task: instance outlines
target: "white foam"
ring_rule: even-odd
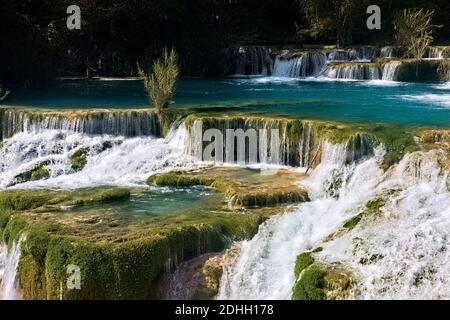
[[[398,96],[401,98],[408,101],[413,101],[417,102],[424,103],[437,107],[446,108],[450,108],[450,94],[426,94],[422,95],[404,95]]]
[[[364,201],[369,199],[382,174],[382,170],[378,166],[375,158],[365,161],[358,165],[345,166],[345,146],[332,146],[325,143],[323,151],[327,160],[321,163],[313,172],[308,184],[308,188],[312,201],[301,205],[295,211],[271,218],[261,226],[257,235],[252,240],[239,243],[240,253],[235,262],[227,267],[222,278],[218,299],[290,299],[292,287],[295,281],[293,272],[296,256],[300,253],[311,248],[318,241],[340,226],[347,219],[352,216]],[[331,190],[334,185],[341,185],[340,189]],[[339,198],[333,197],[337,191]]]
[[[39,132],[20,133],[11,138],[4,141],[4,145],[0,152],[0,188],[59,188],[70,189],[103,185],[138,186],[144,186],[146,177],[153,173],[170,170],[180,166],[187,166],[192,163],[189,157],[183,155],[183,148],[185,135],[184,126],[180,126],[180,130],[172,130],[168,139],[160,139],[152,137],[142,137],[128,138],[113,136],[91,136],[65,131],[46,130]],[[44,165],[50,172],[50,178],[45,180],[32,181],[11,186],[19,174],[30,170],[47,161],[51,163]],[[78,149],[89,148],[87,155],[87,165],[79,172],[73,172],[69,158]]]
[[[19,287],[18,289],[17,279],[19,262],[21,254],[21,247],[22,243],[26,240],[26,235],[22,234],[17,241],[14,242],[11,248],[10,252],[8,252],[4,261],[4,269],[3,267],[0,295],[1,300],[17,300],[20,296]],[[4,252],[7,250],[3,250]]]
[[[360,299],[450,299],[450,193],[447,186],[449,173],[443,173],[439,162],[438,152],[432,151],[426,154],[407,156],[377,190],[380,194],[394,188],[401,192],[390,195],[379,217],[361,221],[353,231],[325,246],[318,258],[329,262],[340,261],[356,274],[359,284],[355,298]],[[362,265],[361,260],[375,255],[380,259]]]

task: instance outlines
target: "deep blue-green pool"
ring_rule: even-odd
[[[450,84],[419,84],[376,81],[354,82],[316,80],[305,80],[266,78],[235,79],[231,78],[218,80],[183,79],[179,81],[174,100],[177,108],[195,108],[203,111],[228,113],[241,112],[284,115],[315,119],[353,121],[360,122],[379,122],[446,127],[450,126]],[[52,88],[23,92],[15,90],[3,105],[10,106],[20,106],[49,109],[100,108],[145,108],[149,105],[142,82],[138,80],[96,80],[92,81],[64,81]]]

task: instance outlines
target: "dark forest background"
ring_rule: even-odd
[[[242,45],[301,46],[307,44],[337,44],[338,32],[332,22],[336,17],[336,8],[345,4],[350,5],[342,14],[349,19],[345,26],[346,41],[340,45],[377,44],[387,44],[392,42],[392,14],[400,8],[424,8],[435,10],[434,23],[443,26],[436,31],[435,42],[445,44],[450,38],[450,1],[445,0],[250,0],[25,0],[2,0],[0,6],[0,84],[28,86],[44,85],[59,75],[85,75],[87,69],[91,68],[99,74],[115,76],[133,75],[136,71],[136,62],[154,59],[164,47],[175,47],[179,55],[183,75],[197,76],[220,76],[221,67],[233,50]],[[366,7],[371,4],[378,4],[382,9],[382,31],[369,31],[366,27]],[[81,7],[82,30],[68,30],[66,26],[66,8],[73,3]],[[313,12],[322,18],[312,23],[310,14],[304,8],[312,3],[315,7]],[[322,26],[321,32],[317,32],[317,24]]]

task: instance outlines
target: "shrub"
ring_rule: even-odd
[[[428,11],[413,9],[405,9],[402,11],[395,13],[394,20],[395,38],[397,46],[403,51],[405,57],[419,59],[423,58],[428,48],[434,39],[432,35],[434,28],[439,27],[432,24],[432,19],[435,11]]]
[[[138,75],[143,78],[145,87],[152,102],[158,114],[162,114],[164,110],[168,108],[171,99],[175,91],[176,82],[178,79],[180,72],[178,62],[178,57],[176,52],[173,48],[169,53],[167,49],[165,49],[161,57],[154,62],[152,68],[152,72],[150,75],[138,66]]]

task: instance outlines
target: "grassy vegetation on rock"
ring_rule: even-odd
[[[105,236],[103,229],[98,229],[103,220],[108,221],[108,216],[99,217],[91,223],[74,213],[67,212],[61,208],[75,204],[84,205],[127,199],[130,194],[129,190],[114,188],[98,188],[73,192],[63,191],[10,191],[0,192],[0,228],[2,239],[10,246],[22,233],[26,233],[26,239],[21,248],[22,253],[19,265],[19,279],[22,297],[26,299],[114,299],[136,299],[159,298],[158,280],[165,271],[172,270],[179,263],[208,252],[217,252],[223,250],[231,241],[249,239],[256,233],[260,224],[272,214],[281,212],[285,208],[248,210],[247,214],[238,214],[217,202],[215,211],[210,210],[191,212],[181,210],[179,214],[157,219],[130,221],[124,217],[125,224],[108,230],[111,234]],[[71,264],[81,267],[82,290],[68,290],[65,285],[67,279],[67,267]],[[207,268],[208,277],[214,277],[215,271]]]
[[[306,190],[297,185],[302,176],[282,169],[273,175],[263,176],[259,171],[247,169],[231,168],[213,168],[205,171],[198,172],[178,171],[150,176],[147,180],[147,184],[154,184],[160,186],[185,187],[190,186],[201,185],[215,188],[223,193],[226,197],[230,199],[232,205],[244,207],[267,206],[271,206],[286,203],[291,203],[308,201],[308,196]]]

